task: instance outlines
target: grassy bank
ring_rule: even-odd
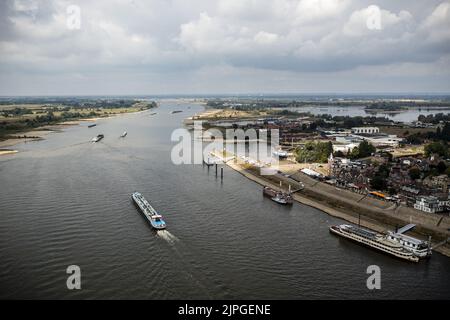
[[[152,102],[145,102],[111,103],[105,103],[101,104],[97,101],[90,104],[81,106],[76,106],[40,104],[13,104],[0,106],[0,140],[24,138],[25,140],[34,134],[19,134],[39,129],[49,130],[49,126],[59,125],[58,124],[90,119],[102,118],[116,115],[141,111],[156,107],[156,104]]]

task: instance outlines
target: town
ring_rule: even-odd
[[[232,128],[255,129],[259,132],[268,132],[272,129],[279,129],[279,147],[283,152],[277,154],[280,158],[280,169],[283,165],[294,166],[298,172],[333,186],[390,203],[394,206],[407,206],[423,212],[448,215],[450,208],[450,164],[448,142],[450,138],[450,114],[440,112],[425,116],[420,114],[420,109],[429,108],[449,107],[444,103],[423,102],[419,104],[399,102],[371,102],[365,107],[370,111],[368,116],[359,117],[341,116],[332,116],[328,114],[313,114],[291,107],[305,104],[300,102],[274,102],[248,101],[239,103],[223,100],[206,102],[212,108],[192,119],[203,120],[204,126],[218,128],[222,130]],[[405,109],[404,105],[415,108],[418,113],[417,120],[409,122],[394,121],[386,117],[380,117],[373,113],[376,107],[384,114]],[[344,108],[353,108],[354,101],[345,103],[339,100],[338,104]],[[250,164],[255,163],[253,159],[247,159]]]

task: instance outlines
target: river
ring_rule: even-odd
[[[437,253],[428,261],[412,264],[395,259],[331,235],[328,230],[329,225],[342,222],[318,210],[296,203],[290,208],[280,206],[262,196],[261,187],[228,167],[224,167],[224,180],[217,179],[213,170],[199,165],[174,165],[169,158],[174,144],[170,139],[173,130],[180,127],[184,118],[202,110],[202,106],[179,101],[163,101],[158,109],[106,119],[99,120],[96,127],[88,129],[86,124],[70,127],[62,132],[49,134],[45,140],[18,145],[19,154],[0,157],[0,298],[52,299],[267,299],[334,298],[349,299],[370,298],[391,299],[450,298],[450,259]],[[140,191],[165,218],[168,226],[167,231],[156,233],[149,225],[130,200],[132,191]],[[66,267],[77,264],[81,270],[81,290],[68,290],[66,286]],[[368,265],[378,265],[381,270],[381,290],[368,290],[366,284]],[[100,143],[90,143],[91,138],[100,133],[106,136]],[[129,135],[123,139],[118,138],[125,129]],[[170,114],[174,110],[183,110],[183,113]]]

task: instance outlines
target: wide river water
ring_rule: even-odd
[[[450,259],[437,253],[428,261],[412,264],[376,252],[332,235],[328,231],[328,225],[343,222],[317,210],[297,203],[287,209],[263,197],[260,186],[228,168],[224,168],[224,180],[216,179],[214,170],[198,165],[173,165],[170,155],[174,144],[170,138],[173,130],[180,127],[184,118],[202,110],[203,106],[173,101],[163,101],[158,109],[98,121],[97,127],[88,129],[86,124],[70,127],[59,133],[51,133],[42,141],[18,145],[19,154],[0,157],[0,298],[60,298],[215,299],[381,298],[386,299],[450,298]],[[129,199],[134,190],[140,191],[167,220],[168,231],[156,233]],[[81,290],[68,290],[66,286],[66,267],[77,264],[81,269]],[[381,269],[381,290],[368,290],[366,284],[368,265],[378,265]],[[88,141],[101,132],[106,136],[100,143],[93,144]],[[125,129],[129,132],[125,140],[118,137]],[[170,114],[171,110],[183,110],[183,113]]]

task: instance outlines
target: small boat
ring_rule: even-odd
[[[100,134],[98,135],[92,139],[93,144],[94,143],[98,142],[104,138],[104,135],[102,134]]]
[[[266,196],[271,197],[275,197],[277,195],[278,191],[276,191],[276,190],[266,186],[266,187],[263,188],[263,194]]]
[[[157,212],[139,192],[135,192],[132,194],[132,198],[134,202],[138,207],[150,223],[153,228],[157,230],[161,230],[166,228],[166,224],[162,216],[157,213]]]
[[[263,188],[263,195],[271,198],[271,200],[280,204],[287,205],[293,204],[293,199],[291,194],[286,192],[278,191],[267,186]]]
[[[170,113],[172,114],[184,112],[181,110],[175,110]]]
[[[122,135],[119,137],[123,138],[127,136],[127,131],[124,131]]]
[[[288,202],[288,199],[280,193],[278,194],[274,197],[273,197],[270,199],[279,204],[285,205],[292,204],[292,202]]]
[[[92,124],[87,126],[89,127],[87,128],[91,128],[96,126],[98,124]]]

